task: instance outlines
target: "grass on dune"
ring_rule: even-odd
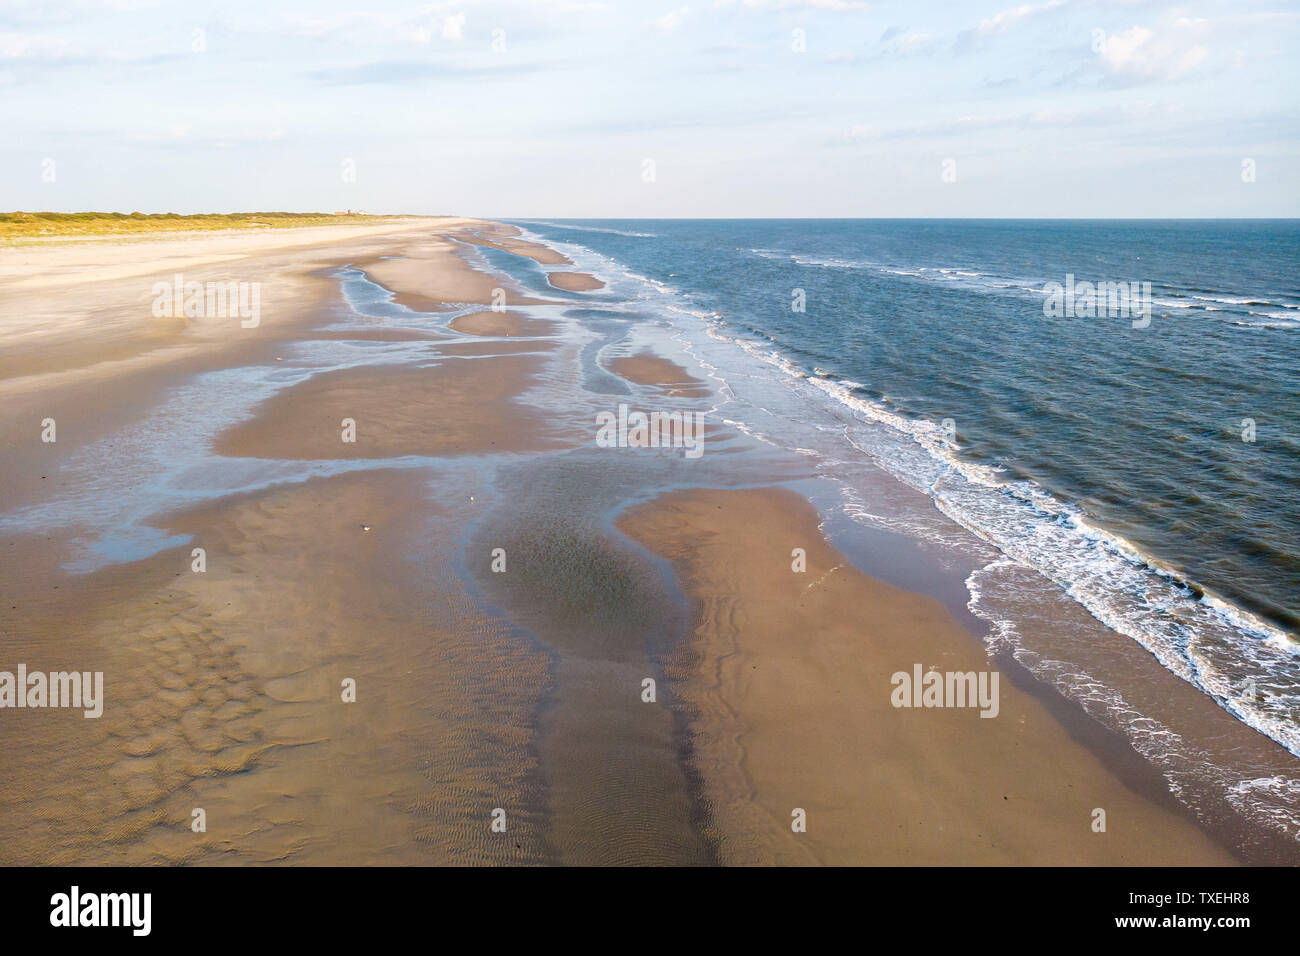
[[[66,213],[44,212],[0,212],[0,239],[32,239],[74,236],[99,236],[189,230],[258,229],[327,225],[380,223],[402,217],[349,214],[270,212],[184,215],[173,213],[159,214],[91,212]]]

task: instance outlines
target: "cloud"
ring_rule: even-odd
[[[1025,4],[1000,11],[992,17],[981,21],[975,29],[976,36],[985,37],[1004,33],[1014,24],[1044,11],[1062,6],[1066,0],[1051,0],[1039,6]]]
[[[1042,109],[1028,112],[961,116],[943,120],[903,124],[884,129],[863,125],[854,125],[829,145],[850,145],[868,142],[914,138],[942,138],[1003,129],[1050,129],[1104,126],[1123,123],[1136,119],[1147,119],[1158,113],[1161,107],[1146,103],[1135,103],[1120,109],[1109,108],[1081,109]]]
[[[467,17],[465,13],[460,12],[440,18],[436,16],[431,19],[430,25],[417,27],[414,31],[414,38],[417,43],[426,44],[432,41],[435,33],[446,39],[459,41],[463,39],[463,30]]]
[[[896,39],[889,52],[901,55],[926,49],[932,46],[932,38],[929,34],[910,32]]]
[[[126,139],[134,145],[145,147],[201,149],[231,149],[260,146],[278,142],[283,139],[283,131],[277,128],[266,130],[247,130],[204,131],[194,135],[191,125],[172,125],[163,130],[150,130],[127,134]]]
[[[443,37],[449,39],[461,40],[463,37],[463,28],[467,18],[463,12],[446,17],[443,22],[441,32]]]
[[[606,5],[598,0],[530,0],[530,6],[541,9],[549,13],[559,14],[568,13],[582,13],[605,9]]]
[[[66,52],[68,47],[65,41],[57,38],[42,35],[10,33],[0,33],[0,59],[46,59],[60,57]]]
[[[461,78],[470,79],[530,74],[543,69],[554,71],[554,66],[544,67],[511,63],[467,66],[418,60],[384,60],[343,67],[319,69],[306,72],[305,76],[323,85],[332,86],[378,85],[401,85],[412,84],[435,78]]]
[[[1180,77],[1199,66],[1208,56],[1208,48],[1199,41],[1205,27],[1205,20],[1178,19],[1170,29],[1158,34],[1148,27],[1138,26],[1102,38],[1098,52],[1104,69],[1110,76],[1126,80],[1172,80]]]
[[[1049,0],[1039,5],[1026,3],[1000,11],[993,16],[982,20],[973,28],[961,31],[958,35],[953,48],[958,52],[963,52],[979,45],[988,38],[1008,32],[1015,25],[1045,12],[1063,7],[1067,0]]]
[[[689,13],[689,7],[684,7],[668,13],[653,22],[656,28],[664,32],[671,32],[676,30],[682,25]]]
[[[283,16],[280,21],[279,30],[292,36],[316,40],[341,36],[352,39],[357,30],[376,26],[383,26],[385,21],[380,15],[364,13],[344,13],[325,17],[315,17],[292,14]]]
[[[869,5],[868,0],[739,0],[744,8],[786,10],[801,9],[838,11],[864,9]],[[716,0],[715,5],[721,7],[732,6],[737,0]]]
[[[32,0],[0,0],[0,24],[14,25],[31,24],[63,24],[80,22],[100,14],[116,15],[159,6],[161,0],[45,0],[39,3]]]
[[[882,41],[878,49],[862,58],[862,62],[869,63],[887,58],[935,52],[938,43],[930,34],[910,31],[900,28],[891,27],[882,34]],[[858,58],[854,55],[850,54],[839,58],[839,62],[853,61]]]
[[[167,66],[188,58],[189,54],[150,52],[144,55],[135,55],[116,48],[106,50],[102,44],[88,46],[73,44],[59,38],[41,34],[0,33],[0,85],[8,86],[45,82],[68,75],[91,73],[97,83],[108,77],[121,78],[144,71]]]

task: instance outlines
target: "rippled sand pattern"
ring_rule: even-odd
[[[177,517],[177,525],[193,531],[212,557],[206,574],[191,573],[187,555],[166,554],[129,570],[105,572],[101,602],[70,628],[69,640],[92,650],[108,677],[108,706],[98,722],[67,713],[29,713],[23,748],[8,734],[6,766],[23,787],[4,786],[5,801],[23,806],[0,817],[0,839],[6,862],[238,863],[284,860],[306,863],[539,861],[546,858],[529,728],[548,679],[546,658],[525,649],[502,621],[484,619],[458,590],[447,558],[410,527],[395,502],[427,494],[412,475],[372,473],[317,481]],[[509,841],[489,831],[490,812],[498,805],[507,811]],[[343,704],[339,687],[344,676],[358,681],[358,704]],[[416,576],[391,554],[419,553],[422,574]],[[189,830],[194,807],[207,811],[207,834]],[[456,518],[434,517],[433,531]],[[57,635],[35,622],[47,641]]]

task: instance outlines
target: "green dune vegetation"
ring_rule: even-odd
[[[380,223],[406,217],[376,216],[348,211],[341,213],[250,212],[246,213],[184,215],[175,213],[158,214],[101,212],[60,213],[54,212],[20,212],[0,213],[0,240],[37,240],[45,238],[86,237],[193,230],[266,229],[324,225]]]

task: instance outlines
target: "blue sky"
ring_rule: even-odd
[[[964,216],[1300,216],[1300,4],[1211,0],[1173,5],[1130,0],[1014,0],[856,3],[852,0],[464,1],[417,4],[336,2],[166,2],[162,0],[0,0],[0,209],[163,211],[303,210],[440,213],[505,217]]]

